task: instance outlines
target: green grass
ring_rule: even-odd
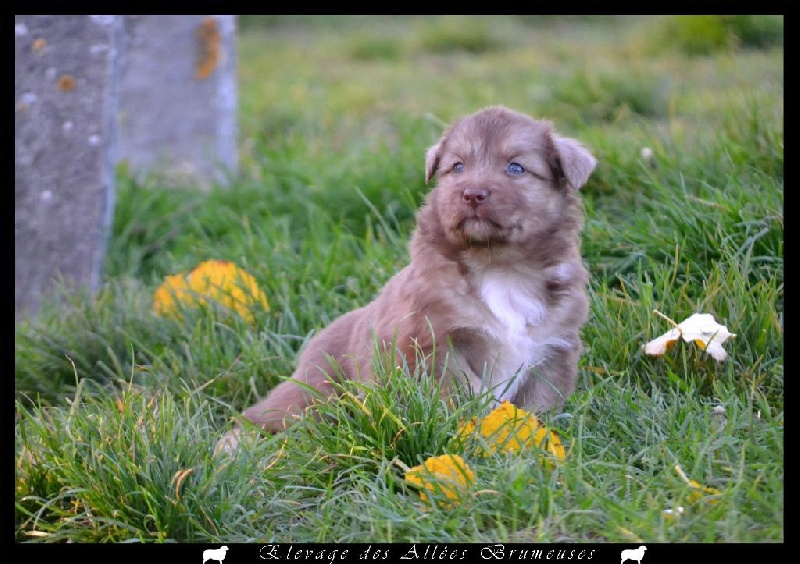
[[[156,177],[139,184],[120,171],[105,283],[95,296],[65,294],[49,301],[38,316],[17,324],[15,333],[16,445],[15,535],[16,541],[375,542],[408,541],[471,542],[780,542],[784,541],[783,246],[783,83],[782,20],[768,19],[558,17],[271,16],[242,18],[239,44],[241,168],[231,187],[200,191],[170,187]],[[424,153],[452,118],[497,102],[553,121],[562,133],[585,141],[600,161],[583,192],[587,213],[582,249],[592,277],[579,385],[561,414],[545,417],[567,445],[566,459],[554,469],[541,466],[534,451],[483,458],[453,439],[460,422],[485,408],[485,397],[467,398],[453,406],[439,399],[433,382],[402,367],[377,367],[383,384],[376,390],[348,384],[344,401],[323,407],[320,420],[307,419],[281,436],[265,437],[228,459],[212,459],[213,445],[239,411],[291,374],[297,352],[314,333],[346,310],[365,304],[408,259],[406,244],[415,211],[427,190],[423,176]],[[269,299],[270,310],[255,310],[255,325],[216,309],[186,311],[179,320],[154,316],[151,294],[167,275],[185,271],[207,259],[232,260],[256,278]],[[461,454],[477,475],[472,497],[455,508],[426,507],[403,479],[404,469],[443,453]],[[678,322],[696,312],[710,312],[736,336],[724,344],[730,358],[719,363],[694,346],[681,342],[662,357],[646,356],[641,345],[671,328],[655,309]],[[676,26],[707,42],[701,46],[643,41]],[[719,492],[694,503],[675,465],[692,479]],[[664,509],[685,507],[680,517],[666,517]]]

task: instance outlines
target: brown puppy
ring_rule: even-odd
[[[412,370],[417,359],[430,355],[435,342],[439,350],[433,370],[447,393],[456,381],[479,393],[491,389],[498,401],[508,400],[535,413],[560,407],[575,387],[581,343],[579,332],[588,315],[587,274],[578,249],[584,210],[576,191],[586,182],[597,161],[577,141],[557,136],[549,122],[539,121],[497,105],[456,120],[426,154],[426,182],[438,172],[438,182],[417,214],[417,226],[410,243],[410,264],[390,279],[376,299],[367,305],[343,315],[315,336],[301,353],[293,377],[274,388],[267,397],[243,412],[244,417],[270,432],[280,432],[302,415],[313,399],[301,382],[328,396],[333,394],[329,356],[337,362],[344,378],[370,382],[375,335],[387,350],[396,342],[398,355],[404,355]],[[238,428],[221,439],[218,447],[230,451],[238,442]]]

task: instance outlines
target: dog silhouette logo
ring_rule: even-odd
[[[213,560],[217,561],[221,564],[225,558],[228,548],[225,544],[218,549],[212,549],[204,550],[203,555],[203,564],[204,564],[209,560]]]
[[[636,561],[638,563],[636,564],[640,564],[645,554],[646,546],[642,545],[637,549],[626,549],[621,552],[621,564],[625,563],[628,560]]]

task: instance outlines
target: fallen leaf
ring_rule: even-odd
[[[250,324],[256,320],[251,308],[258,303],[266,310],[270,310],[266,296],[258,286],[256,279],[232,262],[224,260],[208,260],[198,265],[192,271],[167,276],[164,281],[156,290],[153,296],[154,312],[159,315],[179,315],[180,304],[188,306],[197,306],[214,302],[237,312]]]
[[[466,497],[475,482],[475,475],[473,471],[459,455],[446,455],[428,458],[424,463],[407,470],[404,476],[407,482],[420,488],[420,497],[423,502],[432,502],[431,495],[438,495],[438,502],[441,507],[451,509],[461,503],[462,499]]]
[[[532,414],[516,406],[508,401],[505,401],[483,418],[479,420],[471,420],[461,426],[458,431],[458,436],[462,441],[469,440],[471,436],[480,435],[487,441],[489,449],[480,449],[485,456],[498,452],[506,454],[512,452],[518,452],[522,449],[532,446],[534,438],[537,438],[536,445],[549,437],[543,436],[536,437],[537,430],[542,427],[542,422]]]
[[[718,324],[712,314],[696,313],[679,324],[675,324],[670,320],[675,325],[669,331],[647,343],[644,347],[645,353],[656,356],[661,356],[681,338],[688,343],[693,342],[717,361],[724,361],[727,357],[727,351],[721,346],[727,339],[736,335],[729,332],[726,326]],[[655,313],[662,315],[657,310]]]

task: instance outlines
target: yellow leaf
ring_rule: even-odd
[[[155,313],[162,316],[177,314],[180,304],[191,306],[204,305],[211,301],[237,312],[249,323],[255,322],[251,307],[258,302],[265,310],[269,309],[267,298],[258,286],[255,278],[229,261],[219,260],[209,260],[200,264],[187,274],[181,273],[168,276],[155,292],[153,298]]]
[[[563,461],[565,457],[565,449],[558,433],[544,426],[541,420],[534,415],[516,406],[506,400],[480,420],[474,418],[461,426],[456,436],[462,441],[466,441],[477,435],[485,439],[488,448],[480,448],[479,452],[485,457],[494,453],[507,454],[537,447],[544,451],[546,457],[543,462],[552,468],[554,464]]]
[[[531,445],[535,432],[542,424],[538,418],[524,410],[505,400],[496,408],[479,421],[472,420],[463,425],[458,432],[458,438],[465,440],[477,432],[486,440],[489,446],[489,450],[482,453],[487,456],[497,452],[503,453],[519,452],[522,447]]]
[[[473,486],[475,479],[474,473],[459,455],[443,455],[441,456],[428,458],[425,462],[406,471],[405,478],[409,483],[420,488],[420,497],[423,502],[432,502],[432,498],[438,498],[438,505],[449,510],[460,504],[465,495]]]

